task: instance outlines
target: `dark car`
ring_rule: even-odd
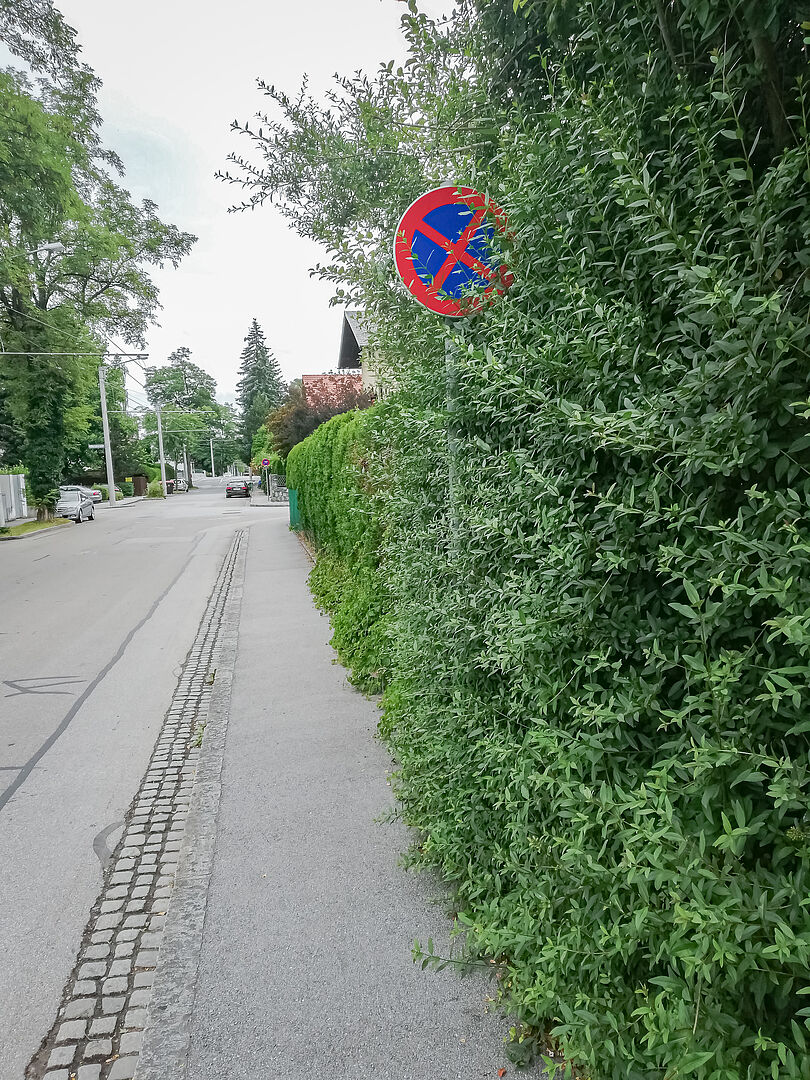
[[[230,481],[226,486],[226,499],[233,496],[246,497],[250,498],[250,486],[248,482],[242,479]]]

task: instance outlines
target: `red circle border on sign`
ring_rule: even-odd
[[[394,261],[398,274],[415,299],[434,313],[453,318],[463,317],[480,310],[487,300],[491,303],[495,296],[504,293],[511,283],[511,275],[505,265],[495,271],[466,253],[467,244],[483,221],[487,220],[503,235],[507,235],[507,221],[505,212],[491,199],[472,188],[454,185],[447,185],[430,191],[417,198],[402,215],[394,238]],[[429,235],[432,230],[424,221],[425,216],[439,206],[463,203],[473,211],[471,221],[455,244],[437,232],[435,237]],[[412,247],[414,233],[418,230],[444,248],[448,254],[445,264],[429,286],[425,284],[414,269]],[[481,276],[490,280],[490,284],[478,294],[457,298],[438,295],[447,273],[460,261],[473,268]]]

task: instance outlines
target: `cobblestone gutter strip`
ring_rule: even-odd
[[[220,640],[222,672],[217,678],[212,695],[171,908],[168,913],[146,1030],[136,1072],[136,1080],[186,1080],[191,1018],[194,1002],[208,890],[211,873],[221,789],[221,779],[237,645],[245,555],[243,550],[232,593],[232,602],[223,619]]]
[[[159,952],[166,936],[167,913],[174,907],[175,880],[198,764],[195,731],[217,714],[222,695],[217,682],[230,685],[232,655],[244,563],[243,530],[236,533],[221,568],[196,637],[185,664],[144,779],[127,817],[124,835],[108,865],[102,890],[93,910],[54,1025],[26,1070],[26,1080],[127,1080],[133,1077],[143,1041]]]

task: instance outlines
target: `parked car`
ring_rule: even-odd
[[[230,481],[226,486],[226,499],[233,496],[242,497],[250,497],[250,485],[248,481],[240,478]]]
[[[60,490],[60,496],[55,509],[56,516],[73,519],[76,523],[82,523],[85,519],[94,521],[94,505],[91,497],[81,489],[72,489],[70,490]]]
[[[174,483],[174,490],[177,492],[185,492],[188,490],[188,486],[186,480],[182,478],[177,478]]]
[[[62,493],[75,492],[80,492],[95,501],[101,501],[101,493],[99,490],[98,493],[99,499],[93,499],[94,491],[93,489],[80,485],[59,485],[60,496]]]
[[[93,503],[102,502],[102,493],[100,489],[96,488],[90,488],[90,493]]]

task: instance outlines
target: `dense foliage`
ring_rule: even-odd
[[[295,380],[290,384],[283,404],[269,413],[264,426],[269,434],[271,447],[284,459],[293,448],[329,419],[339,414],[369,407],[374,401],[374,395],[358,386],[353,379],[337,376],[330,382],[326,392],[311,388],[305,389],[301,380]]]
[[[241,444],[238,419],[233,408],[215,401],[216,380],[191,360],[191,351],[185,346],[170,353],[165,365],[147,369],[145,387],[150,404],[161,409],[164,451],[166,456],[176,462],[182,461],[188,480],[192,477],[194,464],[206,471],[210,468],[213,450],[215,473],[241,456]],[[156,412],[148,412],[144,418],[145,429],[154,457],[159,454]]]
[[[33,499],[42,508],[53,502],[52,493],[62,476],[97,463],[88,446],[100,409],[97,370],[112,334],[139,345],[160,307],[151,269],[177,263],[190,249],[195,238],[162,221],[152,201],[135,202],[118,181],[122,166],[116,155],[102,146],[96,96],[100,83],[89,67],[79,62],[75,33],[49,3],[44,0],[0,1],[0,35],[9,52],[30,69],[27,74],[10,67],[0,71],[0,331],[4,356],[0,354],[0,457],[27,465]],[[116,433],[119,460],[134,450],[135,436],[121,427]]]
[[[810,849],[808,746],[810,471],[808,336],[810,332],[810,137],[807,124],[807,33],[791,3],[670,0],[493,4],[467,2],[444,28],[414,13],[404,20],[413,55],[403,69],[341,82],[329,112],[267,88],[284,119],[253,139],[260,164],[240,162],[250,205],[274,197],[302,232],[324,242],[332,258],[326,274],[373,313],[372,345],[396,386],[368,454],[375,500],[385,498],[382,575],[390,598],[388,682],[383,729],[399,761],[398,788],[406,820],[420,830],[419,859],[437,865],[457,884],[459,920],[475,947],[504,960],[503,997],[524,1023],[597,1079],[808,1080]],[[462,181],[487,190],[509,212],[515,285],[504,302],[450,333],[453,411],[448,415],[444,328],[400,293],[389,261],[392,226],[418,189],[446,179],[449,161]],[[333,421],[296,449],[289,467],[315,532],[357,531],[369,515],[332,462],[342,425]]]
[[[317,602],[331,613],[334,631],[333,644],[343,662],[352,669],[352,680],[365,691],[379,691],[385,680],[387,590],[379,569],[379,554],[382,525],[380,515],[381,499],[368,482],[369,451],[378,408],[355,412],[344,412],[321,424],[314,433],[291,449],[287,462],[287,485],[297,491],[301,525],[318,547],[319,556],[310,581]]]

